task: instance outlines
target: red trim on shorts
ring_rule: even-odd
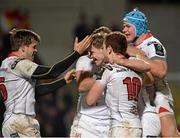
[[[159,109],[159,113],[167,112],[171,112],[170,111],[163,107],[160,107]]]

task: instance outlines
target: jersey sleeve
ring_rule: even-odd
[[[11,69],[16,72],[22,76],[26,78],[31,78],[31,77],[33,73],[36,69],[38,66],[39,65],[29,60],[25,59],[19,59],[15,61],[14,62],[11,66]]]
[[[80,71],[81,70],[86,71],[90,71],[91,72],[93,67],[92,62],[92,60],[86,56],[82,56],[77,60],[76,65],[76,71]]]
[[[148,45],[148,49],[149,53],[148,51],[148,57],[152,59],[159,59],[159,58],[163,60],[166,60],[167,57],[165,48],[164,47],[161,43],[157,42],[154,42]]]

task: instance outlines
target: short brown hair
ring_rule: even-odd
[[[38,42],[39,45],[40,43],[40,36],[34,32],[30,30],[24,29],[12,29],[14,30],[10,31],[10,36],[11,50],[13,51],[17,51],[20,47],[20,46],[24,45],[28,45],[32,43],[33,39],[34,40]]]
[[[120,53],[124,55],[126,55],[127,43],[127,41],[125,35],[120,32],[113,32],[111,33],[106,35],[105,39],[105,43],[106,47],[111,46],[114,52],[116,53]]]

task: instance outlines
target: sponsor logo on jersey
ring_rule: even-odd
[[[24,60],[20,58],[16,60],[12,63],[11,68],[12,69],[14,69],[19,61]]]
[[[147,46],[151,46],[149,45],[157,43],[156,41],[150,41],[152,42],[148,42],[147,45]]]
[[[153,44],[155,49],[156,54],[160,56],[164,56],[165,55],[163,46],[161,46],[163,45],[155,41],[152,41],[148,43],[147,46],[151,46],[149,45]]]
[[[165,54],[164,55],[164,50],[162,45],[158,43],[155,43],[154,45],[156,52],[156,54],[160,56],[164,56]]]

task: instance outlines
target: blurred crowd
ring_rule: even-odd
[[[87,13],[83,11],[82,10],[79,14],[79,17],[76,25],[75,26],[73,32],[74,30],[73,34],[74,32],[74,37],[76,37],[77,36],[79,40],[81,40],[87,35],[92,33],[93,31],[94,30],[98,28],[103,25],[102,22],[101,16],[97,15],[95,15],[92,19],[92,20],[89,19]],[[120,31],[121,29],[121,28],[118,24],[113,21],[111,21],[111,23],[109,27],[112,31]]]
[[[51,94],[41,97],[37,99],[36,108],[37,118],[40,124],[41,134],[42,137],[53,136],[68,136],[75,112],[75,105],[74,101],[75,101],[71,91],[66,85],[65,87],[61,88],[56,92],[54,92]]]

